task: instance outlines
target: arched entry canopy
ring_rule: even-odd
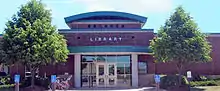
[[[67,17],[64,18],[66,23],[69,24],[67,23],[75,22],[90,21],[100,21],[104,20],[117,21],[117,22],[122,21],[129,21],[138,22],[142,23],[143,26],[144,24],[147,20],[147,17],[145,17],[133,14],[123,12],[109,11],[99,11],[97,12],[91,12],[79,14]]]

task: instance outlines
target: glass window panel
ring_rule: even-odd
[[[126,63],[124,64],[125,70],[125,74],[131,74],[131,68],[130,63]]]
[[[106,56],[97,56],[96,58],[97,62],[105,62],[107,58]]]
[[[96,76],[92,76],[92,86],[95,86],[96,84]]]
[[[117,75],[117,85],[120,87],[124,87],[131,86],[131,75]]]
[[[116,75],[115,74],[115,65],[111,64],[109,66],[108,64],[108,69],[109,73],[108,71],[109,74],[107,75],[112,76]]]
[[[99,78],[99,85],[105,85],[105,83],[104,78]]]
[[[122,63],[117,63],[117,74],[124,74],[124,64]]]
[[[147,73],[147,63],[145,62],[138,62],[138,73]]]
[[[95,63],[91,63],[91,69],[90,67],[91,71],[91,75],[95,76],[96,74],[96,67]]]
[[[116,62],[117,60],[116,61],[117,57],[114,55],[115,56],[109,55],[111,56],[107,56],[107,60],[105,61],[110,62]]]
[[[82,80],[82,86],[89,86],[88,82],[89,84],[88,77],[89,76],[82,76],[81,82]]]
[[[87,74],[88,72],[88,63],[81,63],[82,74]]]
[[[94,62],[96,58],[95,56],[82,56],[82,58],[81,62]]]
[[[121,62],[126,63],[124,62],[130,63],[130,56],[117,56],[117,62]]]
[[[104,74],[104,65],[100,65],[98,66],[99,76],[105,75]]]
[[[125,78],[125,82],[124,83],[128,84],[130,87],[131,81],[131,75],[125,75],[124,80]]]
[[[115,79],[114,78],[110,78],[109,81],[109,85],[115,85]]]

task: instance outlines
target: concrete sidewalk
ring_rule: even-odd
[[[58,91],[157,91],[155,87],[142,87],[140,88],[75,88],[71,90],[55,90]],[[158,90],[159,91],[167,91],[165,90],[160,90],[162,89]],[[49,90],[47,91],[52,91],[50,90]]]

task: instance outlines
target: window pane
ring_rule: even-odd
[[[97,56],[96,58],[97,62],[105,62],[107,57],[105,56]]]
[[[117,74],[124,74],[124,64],[122,63],[117,63]]]
[[[80,61],[85,62],[95,62],[95,58],[96,60],[95,56],[82,56],[82,60]]]
[[[105,61],[110,62],[116,62],[117,60],[116,61],[117,57],[115,56],[107,56],[107,60]]]
[[[125,63],[125,74],[131,74],[131,68],[130,63]]]
[[[125,62],[130,63],[130,56],[117,56],[117,62]]]
[[[138,62],[138,73],[147,73],[147,66],[146,62]]]

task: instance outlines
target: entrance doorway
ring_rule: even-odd
[[[81,58],[81,87],[130,87],[131,85],[131,63],[130,55],[82,55]]]
[[[116,63],[96,63],[96,83],[97,87],[113,87],[117,85],[117,70]]]

